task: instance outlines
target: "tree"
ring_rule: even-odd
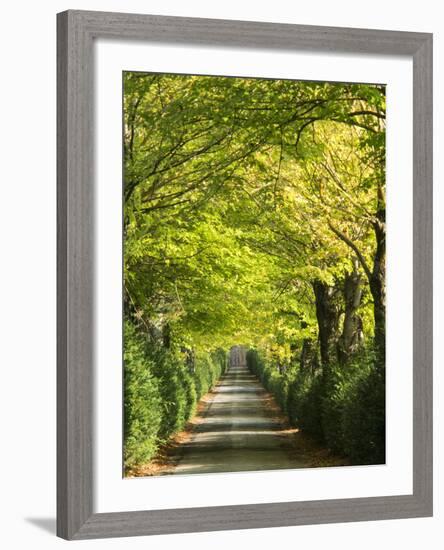
[[[381,86],[133,73],[125,73],[124,87],[125,231],[125,312],[141,321],[152,338],[168,334],[168,344],[192,347],[258,342],[300,351],[319,337],[322,364],[339,358],[345,363],[359,346],[364,334],[373,335],[381,351],[385,335],[384,90]],[[373,298],[373,324],[369,320],[367,295]]]

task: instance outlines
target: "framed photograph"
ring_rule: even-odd
[[[432,34],[80,11],[58,13],[58,413],[57,534],[68,540],[432,516]]]

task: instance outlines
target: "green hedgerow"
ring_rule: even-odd
[[[163,414],[161,397],[158,380],[153,376],[153,363],[146,359],[143,339],[139,336],[131,323],[126,322],[124,328],[125,341],[124,364],[124,453],[125,466],[130,467],[148,461],[153,457],[158,447],[157,442]]]
[[[373,344],[370,342],[346,364],[332,364],[313,370],[293,366],[291,370],[281,374],[274,366],[267,363],[257,350],[249,350],[247,354],[247,364],[251,371],[257,375],[267,390],[273,393],[282,410],[286,412],[292,425],[299,427],[337,453],[348,456],[353,464],[379,464],[385,462],[385,386],[384,367],[378,364]]]
[[[214,385],[226,368],[227,354],[222,350],[198,354],[195,365],[191,368],[180,351],[166,348],[159,343],[155,343],[128,319],[124,326],[124,459],[125,467],[130,468],[148,462],[156,453],[160,444],[182,429],[195,412],[198,399]]]

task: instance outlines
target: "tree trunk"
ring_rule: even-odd
[[[362,318],[358,315],[357,311],[361,303],[362,291],[361,282],[361,277],[357,270],[357,266],[355,264],[353,272],[346,275],[344,280],[343,289],[344,302],[345,306],[344,313],[343,330],[338,342],[338,359],[343,364],[347,363],[351,356],[359,347],[363,340],[363,325]]]
[[[370,288],[374,304],[375,342],[376,349],[381,362],[385,363],[385,320],[386,298],[386,289],[385,280],[386,270],[385,265],[386,251],[385,228],[385,210],[381,209],[377,214],[378,221],[373,224],[374,228],[376,240],[376,250],[374,258],[373,268],[370,279]]]
[[[169,323],[168,322],[163,325],[162,330],[162,341],[163,345],[166,349],[170,349],[171,345],[171,328]]]
[[[316,314],[318,325],[320,348],[321,362],[323,366],[328,365],[334,361],[336,354],[336,346],[338,338],[338,331],[340,308],[339,310],[337,296],[338,292],[336,288],[318,280],[313,282],[313,288],[315,296]]]
[[[385,362],[385,311],[386,299],[385,276],[386,270],[385,266],[386,252],[385,205],[382,188],[378,188],[378,209],[375,215],[375,220],[372,224],[374,230],[376,241],[376,250],[373,259],[373,265],[371,270],[356,244],[329,222],[329,225],[333,232],[355,252],[365,272],[368,279],[374,307],[375,343],[376,350],[378,357],[378,361],[382,366]]]
[[[305,338],[303,341],[302,348],[299,361],[301,369],[305,370],[309,369],[312,373],[319,365],[318,356],[318,352],[316,342],[309,338]]]

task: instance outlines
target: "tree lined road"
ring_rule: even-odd
[[[298,467],[293,458],[313,467],[340,459],[329,456],[331,450],[357,464],[385,464],[385,459],[386,163],[385,85],[375,84],[150,73],[127,71],[123,74],[124,283],[123,287],[125,384],[124,393],[124,466],[128,475],[156,475],[174,469],[179,473]],[[227,352],[234,343],[248,343],[248,367],[256,379],[249,375],[240,354],[215,392],[208,394],[225,371]],[[282,429],[270,393],[282,404],[295,430]]]
[[[176,466],[172,474],[208,473],[298,468],[308,465],[291,457],[291,434],[283,432],[286,427],[266,403],[270,396],[263,388],[254,375],[250,373],[245,364],[237,364],[235,359],[214,390],[210,401],[198,420],[192,434],[190,441],[179,446],[175,458]]]

